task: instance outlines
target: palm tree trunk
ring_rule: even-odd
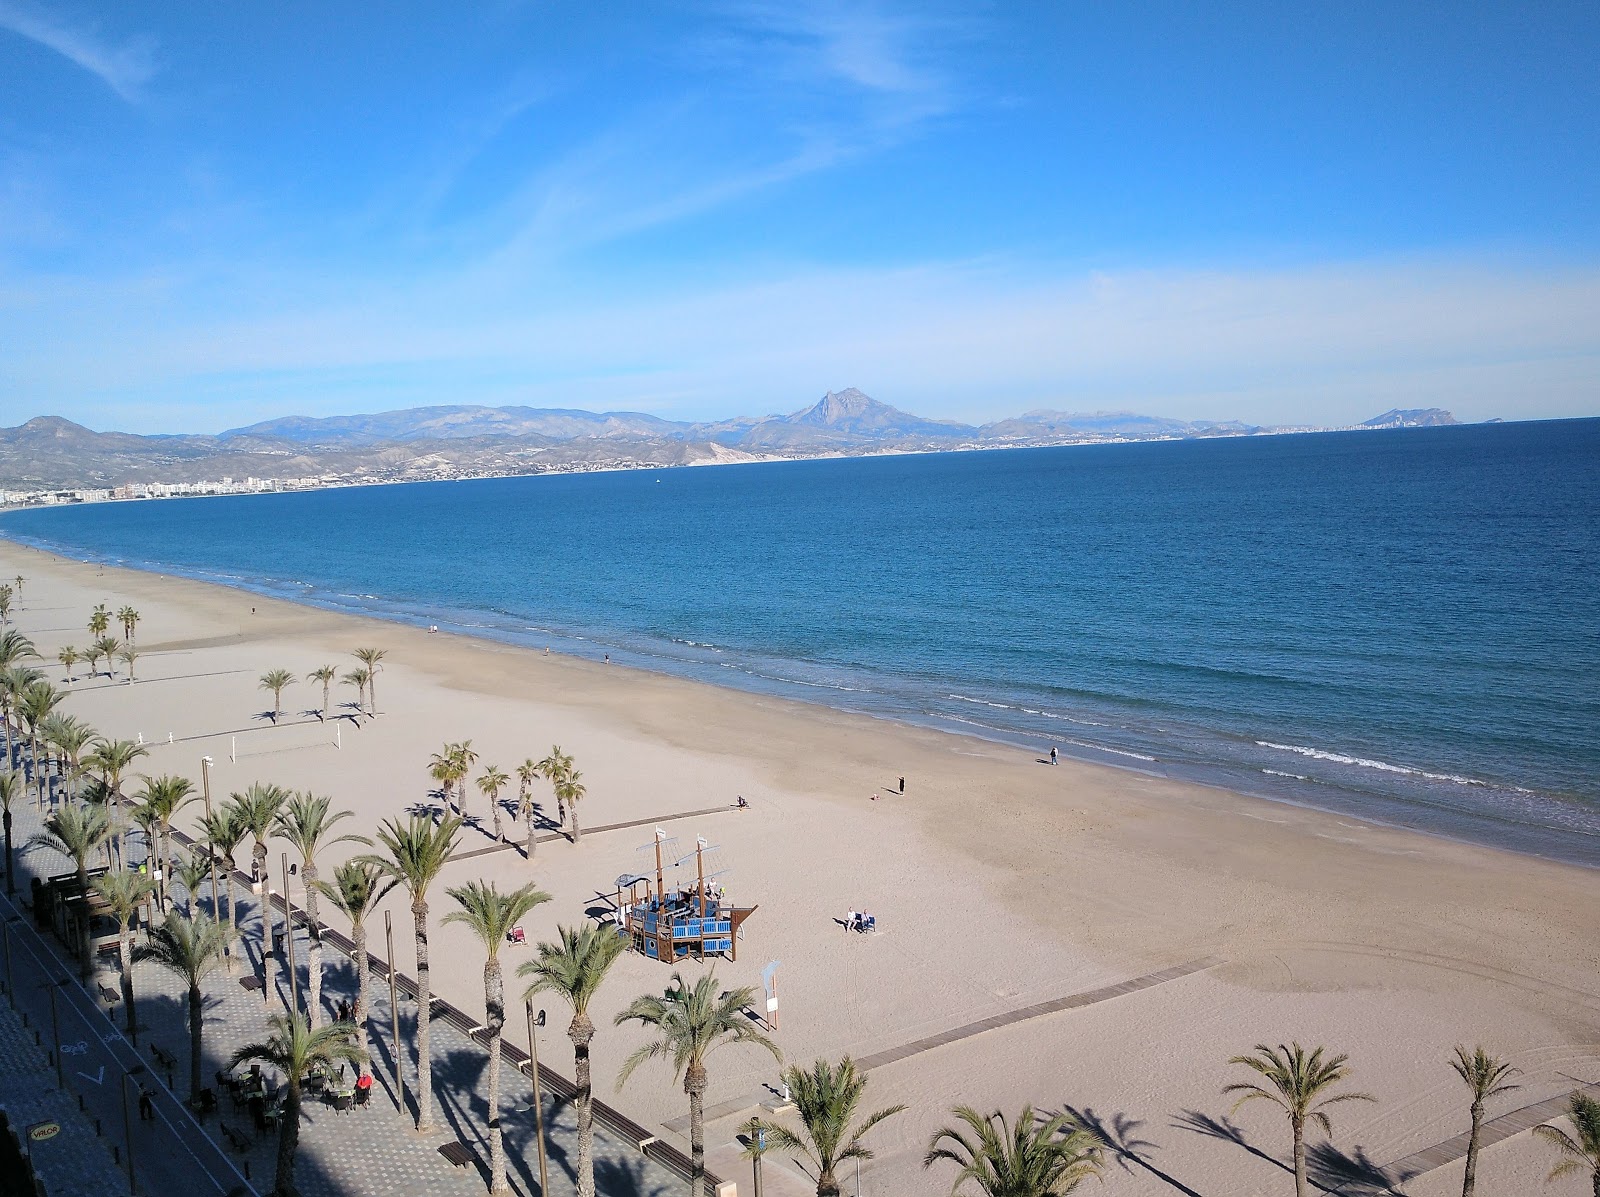
[[[535,832],[534,813],[531,801],[524,805],[524,812],[526,828],[526,858],[531,864],[534,859],[536,841]]]
[[[577,807],[575,803],[571,809],[570,814],[573,836],[572,841],[575,845],[581,840],[581,830],[577,814]]]
[[[498,798],[498,794],[493,794],[491,799],[494,827],[494,836],[497,843],[503,841],[502,812]]]
[[[708,1076],[704,1064],[691,1062],[685,1073],[684,1089],[690,1100],[691,1182],[690,1197],[708,1197],[704,1180],[705,1168],[704,1123],[704,1094],[708,1084]]]
[[[356,958],[357,980],[357,993],[353,1019],[356,1025],[358,1044],[362,1051],[365,1059],[370,1060],[370,1049],[368,1019],[368,1002],[370,978],[370,969],[367,945],[367,935],[364,921],[357,921],[352,928],[352,938]]]
[[[198,984],[191,984],[189,991],[189,1028],[191,1045],[190,1096],[191,1101],[197,1100],[202,1084],[201,1078],[203,997]]]
[[[13,817],[11,810],[7,809],[3,813],[3,826],[5,846],[6,890],[8,897],[15,894],[14,876]]]
[[[504,989],[501,965],[496,957],[491,956],[485,966],[486,1025],[489,1032],[487,1074],[488,1099],[489,1105],[488,1132],[491,1171],[490,1190],[492,1197],[505,1197],[510,1193],[501,1126],[501,1039],[504,1023]]]
[[[1471,1106],[1471,1125],[1464,1172],[1462,1197],[1473,1197],[1475,1189],[1477,1159],[1479,1148],[1479,1141],[1483,1112],[1482,1102],[1474,1101]]]
[[[374,669],[368,683],[368,689],[370,697],[370,714],[374,719],[376,715],[376,683],[375,676],[376,670]]]
[[[433,1128],[433,1105],[431,1087],[430,1027],[431,1011],[431,998],[427,920],[429,908],[425,901],[417,900],[412,905],[415,931],[418,993],[417,1034],[418,1052],[417,1072],[418,1078],[418,1114],[417,1129],[419,1133],[430,1133]]]
[[[330,704],[331,690],[331,683],[325,680],[324,685],[324,701],[322,705],[322,720],[325,722]]]
[[[131,1043],[137,1047],[137,1024],[132,977],[131,938],[128,923],[122,922],[119,929],[119,961],[121,972],[121,989],[125,1012],[126,1029]]]
[[[576,1117],[578,1153],[576,1183],[578,1197],[595,1197],[593,1158],[593,1133],[591,1055],[590,1045],[595,1032],[594,1023],[584,1014],[575,1015],[569,1027],[569,1035],[574,1047],[575,1090],[573,1100]]]
[[[289,1197],[297,1192],[294,1185],[294,1165],[299,1139],[299,1122],[301,1102],[300,1077],[292,1075],[288,1077],[284,1107],[280,1119],[274,1187],[276,1194]]]
[[[318,900],[315,885],[317,878],[317,870],[313,860],[307,857],[302,865],[302,876],[306,889],[306,901],[305,908],[308,924],[308,982],[307,989],[309,1026],[314,1030],[322,1025],[321,997],[323,978],[323,949],[318,912]]]
[[[816,1189],[817,1197],[839,1197],[840,1188],[832,1169],[821,1169],[818,1174]]]
[[[88,912],[88,898],[91,892],[87,874],[86,859],[80,858],[76,861],[77,869],[77,876],[80,892],[84,897],[84,915],[80,928],[80,965],[81,977],[86,987],[93,972],[93,958],[91,921]]]
[[[1303,1123],[1295,1118],[1292,1122],[1293,1144],[1293,1161],[1296,1190],[1296,1197],[1307,1197],[1307,1166],[1303,1127]]]

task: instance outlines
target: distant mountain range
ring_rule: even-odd
[[[405,480],[640,466],[666,466],[831,455],[1251,435],[1304,430],[1256,427],[1235,422],[1187,421],[1122,412],[1076,413],[1040,410],[978,426],[918,417],[851,389],[826,394],[812,406],[791,414],[704,422],[673,421],[641,413],[517,407],[439,406],[352,416],[279,418],[213,435],[142,435],[94,431],[57,417],[38,417],[16,428],[0,429],[0,490],[28,491],[241,479],[314,479],[326,483]],[[1441,408],[1385,412],[1360,427],[1389,428],[1454,424],[1454,418]]]

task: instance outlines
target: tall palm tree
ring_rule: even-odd
[[[567,1033],[574,1046],[575,1084],[573,1103],[577,1121],[578,1156],[576,1181],[578,1197],[594,1197],[591,1045],[596,1029],[588,1013],[591,1002],[615,961],[628,950],[629,943],[611,928],[589,923],[580,928],[558,927],[559,943],[539,942],[535,958],[518,967],[518,976],[531,980],[523,996],[529,1000],[543,992],[556,993],[574,1009]]]
[[[322,684],[323,696],[320,718],[325,722],[331,702],[331,685],[338,677],[337,671],[332,665],[324,665],[308,673],[305,680]]]
[[[133,984],[131,923],[137,912],[152,893],[149,878],[125,869],[95,878],[94,887],[110,908],[118,923],[119,933],[119,967],[126,1028],[131,1042],[137,1045],[137,1027]]]
[[[577,844],[581,838],[581,830],[577,814],[578,804],[586,794],[586,788],[581,781],[582,773],[575,769],[569,769],[554,785],[554,792],[560,806],[566,810],[570,817],[572,832],[572,843]]]
[[[347,1029],[337,1024],[314,1030],[298,1012],[270,1016],[268,1037],[264,1040],[246,1044],[232,1054],[230,1068],[253,1062],[265,1064],[283,1073],[286,1078],[284,1106],[279,1123],[274,1190],[275,1197],[296,1197],[298,1191],[294,1183],[294,1167],[299,1139],[299,1127],[302,1103],[302,1078],[316,1069],[341,1061],[352,1063],[359,1068],[367,1059],[366,1051],[349,1042]]]
[[[344,674],[341,680],[346,684],[355,685],[358,689],[358,699],[357,708],[358,714],[364,710],[366,694],[366,689],[371,679],[371,672],[364,667],[359,667]]]
[[[1372,1097],[1361,1092],[1325,1096],[1332,1087],[1348,1078],[1347,1055],[1341,1054],[1326,1059],[1320,1046],[1308,1052],[1297,1042],[1287,1046],[1256,1045],[1253,1055],[1231,1057],[1229,1063],[1248,1067],[1265,1079],[1266,1086],[1250,1083],[1230,1084],[1223,1089],[1224,1093],[1240,1093],[1233,1110],[1253,1100],[1264,1099],[1284,1109],[1291,1126],[1296,1197],[1306,1197],[1308,1183],[1304,1134],[1307,1122],[1315,1123],[1331,1136],[1331,1123],[1325,1111],[1328,1106],[1348,1101],[1373,1101]]]
[[[148,748],[131,740],[102,740],[85,759],[86,766],[98,771],[116,799],[121,800],[121,784],[123,776],[134,762],[148,755]]]
[[[503,841],[502,812],[498,794],[510,781],[510,777],[494,765],[489,765],[476,784],[491,806],[494,825],[494,838],[498,841]]]
[[[535,829],[535,811],[532,796],[532,781],[539,776],[539,765],[528,757],[517,769],[519,786],[518,799],[518,816],[524,820],[526,832],[525,856],[531,865],[534,858],[536,842]]]
[[[14,875],[13,810],[13,804],[22,793],[23,787],[21,777],[13,771],[0,772],[0,815],[3,819],[3,827],[6,874],[6,891],[8,896],[15,894]]]
[[[281,668],[271,670],[261,676],[258,688],[270,691],[274,698],[274,706],[272,717],[275,724],[279,721],[281,714],[281,701],[282,691],[296,680],[290,671]]]
[[[127,666],[128,674],[128,681],[132,684],[135,680],[135,664],[141,653],[134,644],[126,643],[117,651],[117,657]]]
[[[431,755],[428,770],[429,777],[439,784],[442,796],[447,807],[455,805],[451,802],[454,773],[454,765],[451,755],[452,745],[447,743],[441,751]]]
[[[366,919],[397,882],[386,878],[384,871],[370,860],[356,859],[335,866],[332,884],[319,880],[313,883],[316,890],[328,899],[350,921],[357,974],[357,995],[353,1017],[356,1025],[359,1045],[365,1054],[370,1051],[368,1019],[370,1006],[370,972],[367,945]]]
[[[171,857],[171,823],[177,812],[200,798],[187,778],[175,775],[163,775],[155,778],[145,777],[139,796],[140,805],[150,814],[157,839],[152,846],[155,863],[152,867],[159,866],[160,874],[157,883],[158,902],[163,913],[168,907],[167,865]]]
[[[41,810],[45,801],[46,787],[39,757],[39,725],[64,701],[65,696],[46,681],[39,680],[30,683],[19,695],[17,701],[17,710],[28,730],[33,778],[36,787],[38,804]]]
[[[877,1124],[907,1109],[901,1104],[878,1110],[852,1127],[866,1087],[866,1076],[858,1071],[848,1054],[836,1065],[819,1058],[809,1071],[793,1064],[784,1070],[783,1079],[791,1094],[802,1126],[798,1131],[780,1124],[758,1119],[760,1128],[768,1136],[768,1148],[805,1155],[815,1172],[817,1197],[838,1197],[840,1190],[835,1170],[848,1160],[871,1160],[875,1154],[860,1141]]]
[[[782,1059],[779,1047],[757,1029],[744,1012],[756,995],[751,987],[739,987],[719,996],[720,985],[713,971],[700,976],[691,989],[675,971],[672,985],[663,996],[641,995],[614,1018],[617,1025],[634,1020],[652,1029],[655,1037],[627,1057],[617,1083],[623,1085],[639,1065],[651,1059],[664,1058],[670,1061],[675,1077],[680,1076],[690,1104],[691,1171],[691,1197],[705,1197],[704,1170],[704,1095],[708,1085],[706,1058],[717,1049],[730,1045],[751,1045],[770,1051],[775,1058]]]
[[[270,895],[267,880],[268,841],[273,831],[279,811],[288,800],[289,792],[276,784],[253,782],[243,793],[233,793],[230,797],[246,830],[252,838],[252,880],[260,883],[261,894],[256,904],[263,983],[270,993],[271,972]]]
[[[57,711],[48,716],[41,722],[40,729],[41,737],[61,755],[69,791],[74,791],[81,769],[84,752],[99,736],[92,727],[73,717]]]
[[[370,697],[370,713],[374,719],[377,713],[376,704],[376,675],[382,668],[380,663],[387,654],[387,650],[374,648],[358,648],[351,654],[362,663],[368,674],[368,689]]]
[[[1576,1172],[1589,1171],[1595,1197],[1600,1197],[1600,1101],[1576,1091],[1571,1095],[1568,1114],[1573,1124],[1574,1133],[1570,1134],[1555,1126],[1546,1124],[1534,1127],[1534,1133],[1552,1146],[1565,1157],[1549,1174],[1548,1181]]]
[[[451,770],[451,778],[457,797],[459,813],[465,815],[466,780],[473,766],[479,758],[479,754],[472,749],[472,741],[469,739],[447,746]]]
[[[134,948],[133,958],[136,962],[151,961],[183,980],[188,988],[188,1015],[191,1055],[190,1066],[190,1099],[195,1100],[201,1088],[203,996],[201,986],[205,978],[223,965],[229,943],[229,928],[203,913],[192,919],[176,914],[171,915],[149,934],[147,942]]]
[[[104,636],[110,627],[111,617],[104,603],[96,605],[88,622],[88,629],[91,635],[96,638]]]
[[[181,853],[175,860],[173,875],[182,887],[185,895],[184,913],[192,919],[200,908],[199,897],[200,888],[206,881],[210,868],[208,861],[195,853]],[[215,897],[213,896],[213,918],[218,917],[215,912]]]
[[[122,645],[115,637],[103,636],[95,640],[94,647],[99,650],[99,654],[107,660],[107,678],[114,678],[116,656]]]
[[[365,856],[402,885],[410,895],[415,934],[418,995],[417,1041],[418,1045],[418,1132],[427,1133],[433,1129],[433,1104],[431,1087],[430,1018],[432,996],[430,982],[428,934],[428,889],[442,871],[456,847],[462,819],[448,815],[436,824],[423,816],[413,816],[405,823],[386,819],[375,836],[389,856]]]
[[[26,844],[29,849],[43,847],[66,857],[74,863],[80,893],[88,896],[90,889],[88,874],[89,859],[101,850],[109,836],[109,826],[104,811],[68,800],[44,819],[44,829],[30,837]],[[92,972],[90,929],[86,917],[80,931],[80,957],[81,975],[86,979]]]
[[[1470,1053],[1464,1045],[1456,1045],[1455,1056],[1449,1063],[1472,1094],[1470,1113],[1471,1124],[1463,1184],[1462,1197],[1474,1197],[1477,1158],[1485,1103],[1487,1099],[1521,1088],[1508,1082],[1517,1070],[1507,1063],[1488,1055],[1480,1044]]]
[[[559,746],[552,746],[550,753],[538,763],[539,774],[552,783],[553,788],[558,787],[562,780],[573,771],[574,761],[570,755],[563,753]],[[558,803],[557,824],[558,828],[565,825],[565,807],[557,792]]]
[[[226,900],[230,929],[237,937],[236,904],[234,900],[232,875],[236,866],[234,857],[237,849],[249,830],[237,804],[230,800],[219,805],[207,816],[202,817],[201,828],[206,838],[210,853],[222,867],[222,895]],[[222,910],[217,905],[217,895],[213,895],[213,914],[220,920]]]
[[[121,868],[124,860],[123,839],[129,827],[129,821],[125,813],[115,800],[110,788],[100,778],[91,778],[79,788],[79,796],[85,804],[103,813],[108,823],[108,853],[112,867]]]
[[[72,671],[76,663],[82,658],[76,646],[68,645],[60,649],[58,653],[58,658],[64,669],[66,683],[70,684],[74,679]]]
[[[499,951],[514,926],[536,905],[550,900],[550,895],[529,884],[509,893],[501,893],[494,885],[475,880],[446,891],[461,908],[445,916],[445,923],[460,923],[468,927],[485,947],[484,986],[486,1015],[484,1024],[489,1034],[487,1075],[489,1112],[488,1127],[491,1178],[489,1192],[496,1197],[504,1197],[509,1193],[500,1122],[501,1070],[501,1041],[505,1019],[504,983]]]
[[[1047,1119],[1037,1116],[1031,1106],[1024,1106],[1013,1125],[998,1110],[985,1117],[970,1106],[958,1106],[952,1111],[967,1130],[946,1127],[933,1134],[923,1161],[925,1169],[943,1160],[960,1166],[951,1191],[954,1197],[970,1179],[988,1197],[1059,1197],[1074,1190],[1085,1179],[1100,1173],[1101,1147],[1099,1141],[1065,1113]]]
[[[306,887],[306,912],[308,923],[308,1020],[314,1029],[322,1024],[321,1003],[323,953],[318,901],[316,853],[323,847],[339,843],[358,843],[370,846],[371,841],[364,837],[347,834],[332,836],[335,824],[354,816],[347,810],[331,812],[331,798],[302,793],[292,797],[279,813],[276,820],[276,834],[288,842],[300,857],[301,875]]]
[[[129,605],[124,605],[117,613],[117,618],[122,627],[124,639],[130,642],[133,638],[135,628],[140,618],[139,612]]]

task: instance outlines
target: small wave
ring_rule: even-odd
[[[1256,744],[1261,747],[1293,753],[1310,758],[1397,774],[1468,786],[1485,786],[1489,784],[1480,780],[1457,775],[1436,773],[1420,769],[1303,746],[1281,744],[1257,740]]]
[[[1136,752],[1108,747],[1108,746],[1070,739],[1065,742],[1098,752],[1108,753],[1127,757],[1153,763],[1157,761],[1156,757]]]
[[[1267,775],[1309,782],[1315,780],[1308,776],[1299,774],[1264,768],[1260,771]]]
[[[954,700],[961,701],[973,704],[986,706],[997,709],[1013,710],[1017,708],[1007,704],[994,702],[986,700],[973,698],[957,694],[949,694],[945,697]]]
[[[1105,727],[1110,725],[1104,723],[1072,716],[1024,707],[1022,710],[1026,713],[1039,716],[1053,720],[1069,722],[1080,726]]]

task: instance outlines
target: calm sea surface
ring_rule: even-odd
[[[269,496],[97,505],[6,514],[0,532],[71,555],[179,572],[304,601],[566,651],[939,727],[1313,805],[1590,864],[1600,857],[1600,419],[1417,430],[897,457],[392,486]]]

